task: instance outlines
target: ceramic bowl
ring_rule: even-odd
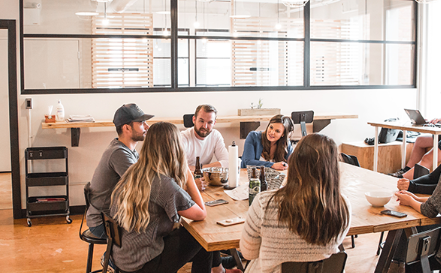
[[[373,191],[371,192],[367,192],[366,191],[365,196],[368,202],[372,204],[372,206],[377,207],[381,207],[388,203],[391,199],[393,195],[393,193],[392,192],[384,191]]]
[[[210,168],[206,168],[202,170],[206,183],[207,181],[210,185],[217,186],[221,186],[225,185],[228,181],[228,168],[212,167]]]

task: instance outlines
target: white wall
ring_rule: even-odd
[[[90,180],[102,154],[108,144],[116,135],[113,128],[82,128],[79,147],[70,147],[70,131],[66,129],[41,129],[41,122],[48,106],[53,104],[56,108],[57,99],[61,99],[65,108],[66,116],[73,114],[91,114],[97,119],[112,119],[114,111],[125,102],[135,102],[147,113],[154,114],[158,117],[167,117],[180,116],[186,113],[192,113],[197,105],[204,103],[213,104],[218,110],[220,115],[237,115],[237,109],[249,107],[251,102],[257,103],[258,99],[262,97],[264,107],[277,107],[282,109],[282,113],[288,114],[292,111],[313,109],[317,115],[326,114],[357,114],[360,118],[352,120],[335,120],[321,132],[335,139],[338,144],[348,141],[363,141],[364,137],[373,137],[374,129],[367,125],[366,121],[377,121],[398,115],[403,117],[403,107],[415,108],[416,104],[416,89],[394,90],[382,89],[380,90],[343,90],[321,91],[267,91],[233,92],[185,93],[157,93],[97,94],[51,95],[19,96],[19,121],[21,178],[22,194],[22,207],[25,208],[24,155],[24,150],[28,145],[27,113],[24,107],[25,98],[34,98],[34,108],[31,112],[33,146],[67,146],[69,150],[70,193],[71,205],[83,205],[83,185]],[[226,125],[218,124],[216,127],[223,135],[227,144],[235,139],[241,149],[244,141],[239,139],[239,124]],[[0,1],[0,19],[18,19],[18,0]]]

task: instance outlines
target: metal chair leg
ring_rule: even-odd
[[[93,255],[94,245],[93,243],[89,243],[88,255],[87,262],[86,273],[91,273],[92,265]]]
[[[380,254],[381,250],[383,247],[383,240],[384,232],[381,232],[380,238],[378,246],[376,255],[378,256]]]
[[[355,248],[355,242],[354,235],[351,235],[351,238],[352,248]]]

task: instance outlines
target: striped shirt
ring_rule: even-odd
[[[308,243],[302,239],[296,234],[290,231],[286,223],[279,223],[276,204],[272,201],[268,208],[266,204],[275,191],[267,191],[258,194],[254,200],[248,212],[247,217],[240,242],[240,248],[244,257],[252,260],[251,261],[245,272],[260,273],[277,273],[281,272],[281,264],[285,262],[294,262],[317,261],[325,259],[334,253],[338,252],[338,246],[341,244],[349,229],[350,223],[350,218],[348,227],[337,239],[326,246],[313,245]],[[351,207],[347,198],[343,197],[347,205],[349,212],[351,216]]]

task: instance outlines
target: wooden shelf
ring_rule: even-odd
[[[66,128],[71,129],[71,140],[72,147],[77,147],[79,143],[80,128],[101,127],[114,127],[112,120],[98,120],[94,122],[65,122],[67,121],[52,123],[42,123],[42,129],[61,129]],[[241,138],[243,139],[256,125],[259,126],[261,121],[269,121],[274,115],[263,115],[261,116],[218,116],[216,120],[217,123],[240,123],[244,130],[241,129]],[[318,132],[330,124],[331,120],[336,119],[354,119],[358,118],[358,115],[347,115],[342,114],[338,115],[318,115],[314,116],[313,131]],[[159,122],[169,122],[173,124],[183,124],[183,117],[155,117],[147,121],[149,125]]]

